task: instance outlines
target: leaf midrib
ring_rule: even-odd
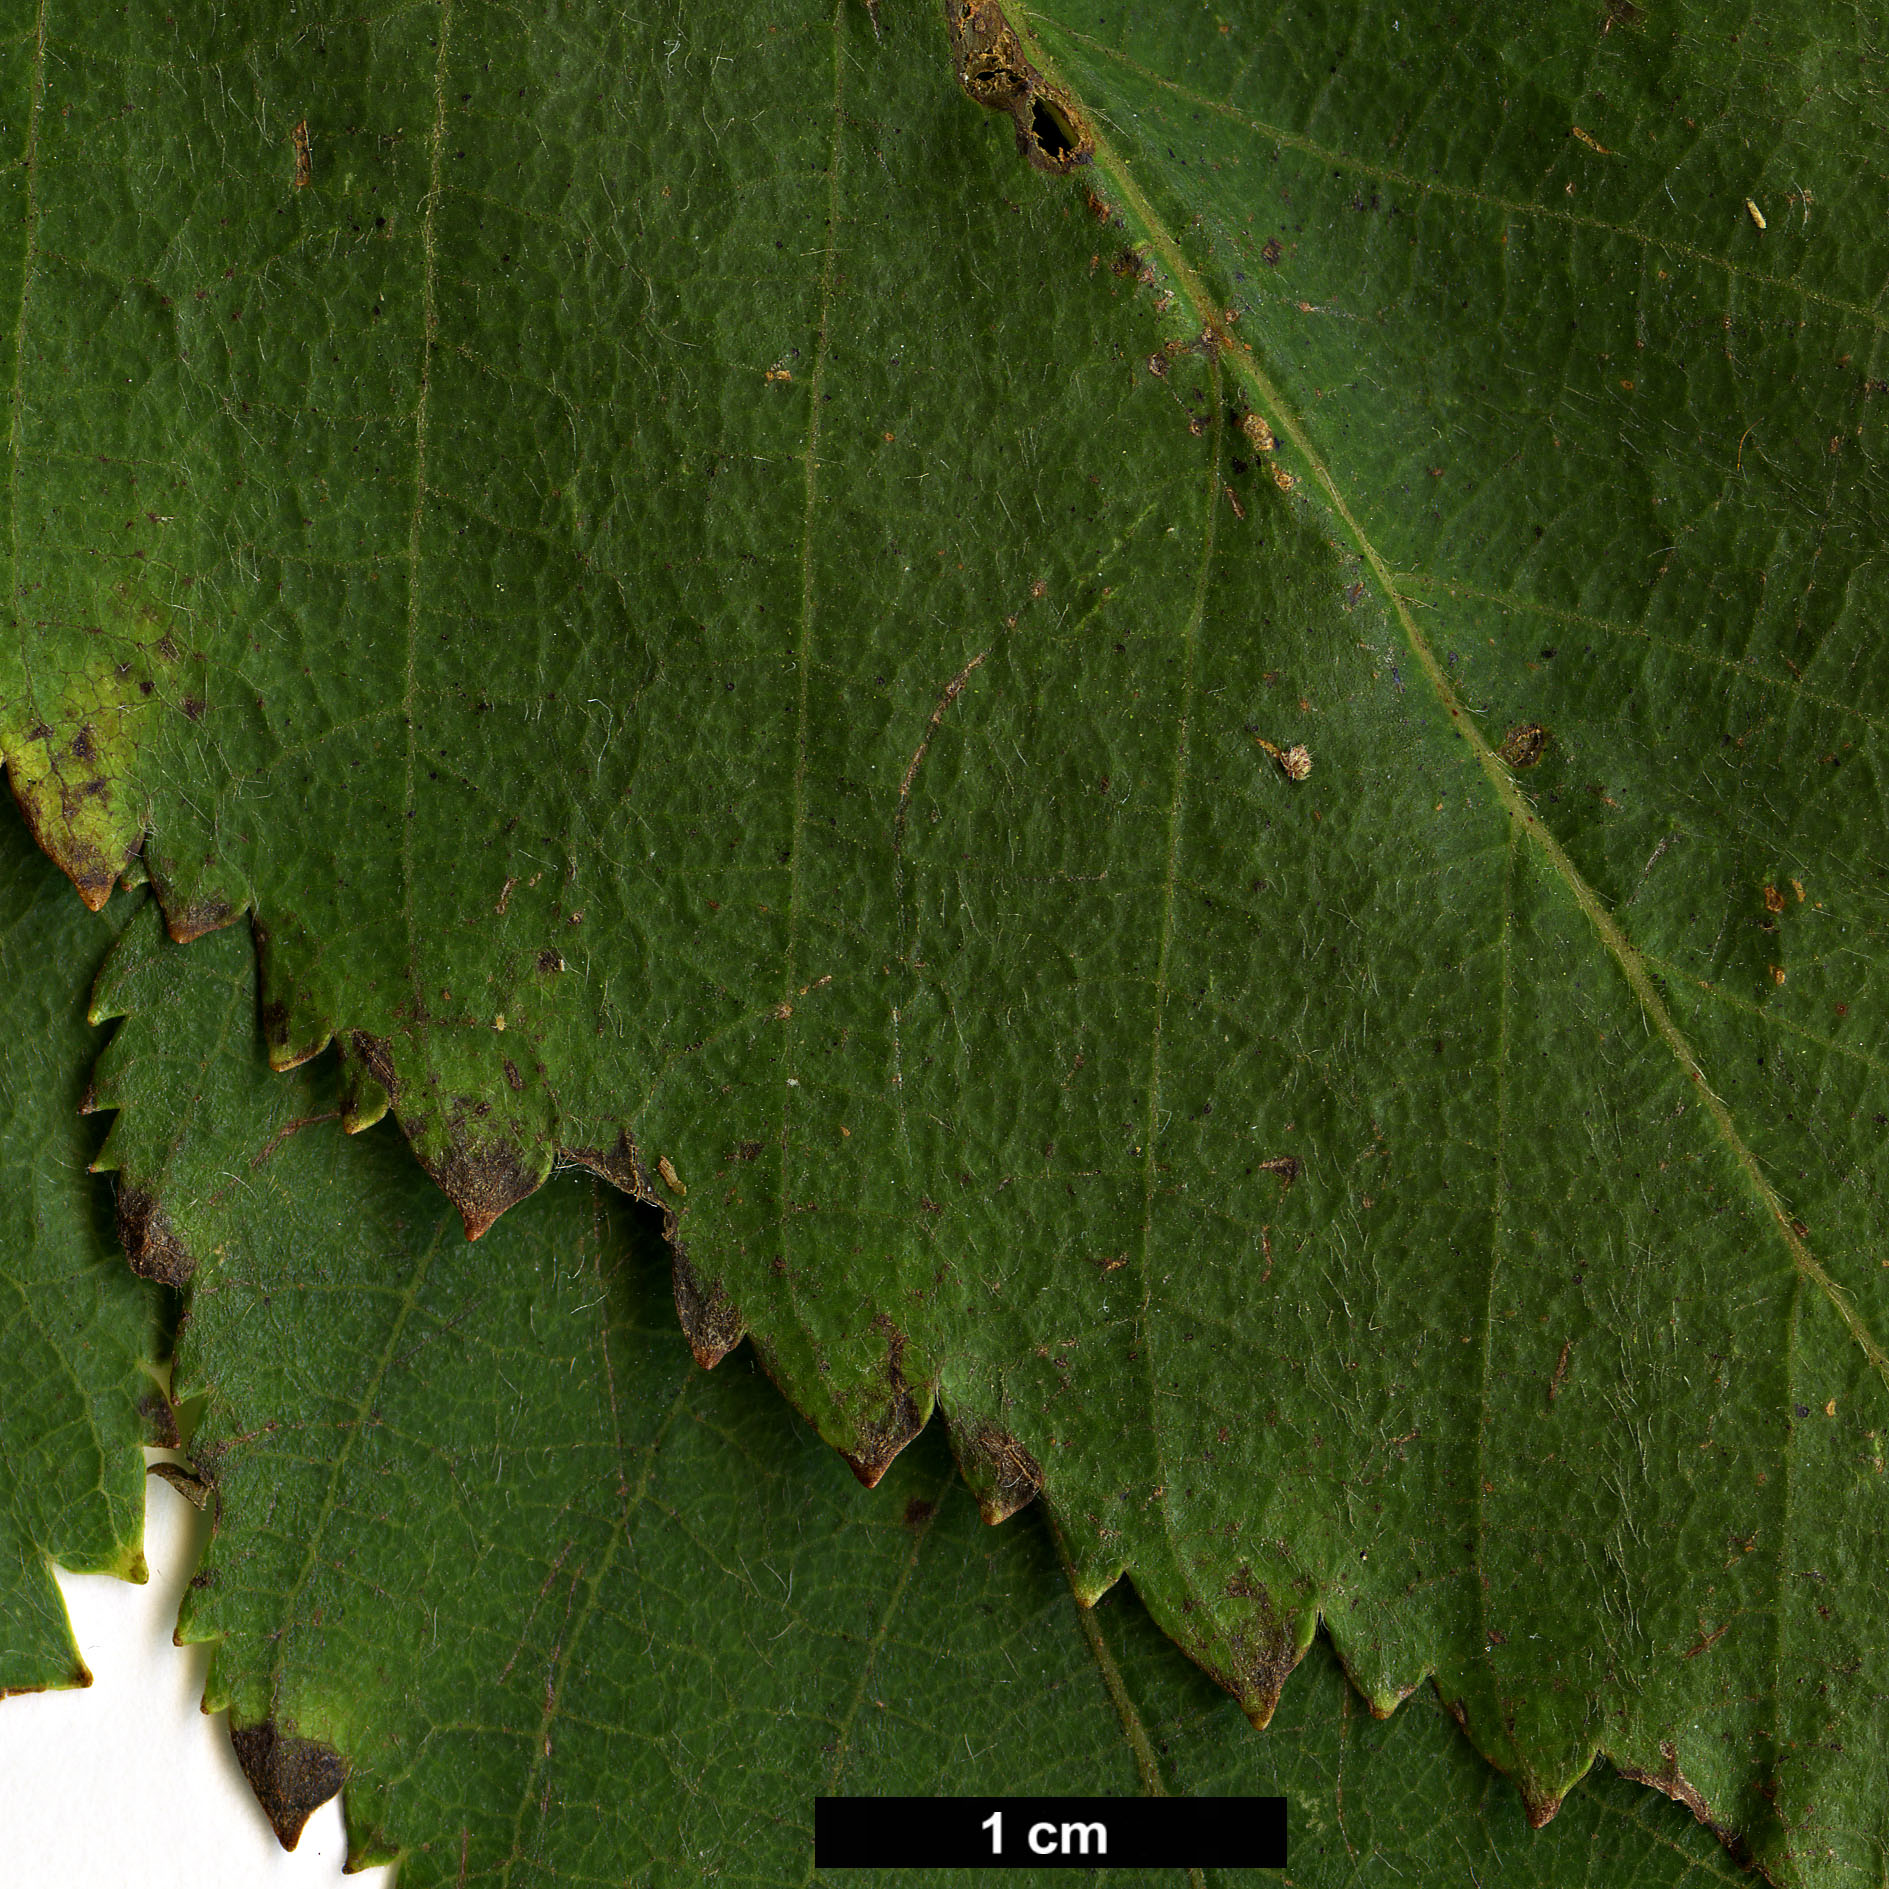
[[[1626,224],[1522,198],[1500,196],[1437,178],[1427,179],[1321,145],[1313,139],[1263,121],[1154,72],[1113,47],[1073,29],[1063,29],[1064,36],[1129,71],[1156,88],[1283,147],[1371,179],[1428,195],[1617,237],[1721,270],[1728,276],[1794,295],[1867,323],[1879,331],[1889,330],[1889,316],[1869,305],[1852,302],[1787,278],[1751,269],[1701,246],[1681,242]],[[1102,143],[1098,133],[1097,156],[1102,157]]]
[[[1617,965],[1646,1017],[1699,1093],[1703,1108],[1763,1209],[1797,1272],[1821,1290],[1874,1370],[1889,1385],[1889,1355],[1795,1229],[1777,1193],[1662,999],[1642,958],[1553,834],[1546,828],[1463,706],[1412,614],[1385,560],[1363,528],[1303,423],[1244,342],[1233,335],[1212,296],[1099,124],[1096,113],[1058,70],[1025,6],[1010,0],[1010,13],[1031,42],[1034,57],[1044,74],[1082,108],[1093,138],[1095,165],[1119,192],[1222,361],[1241,382],[1278,437],[1290,443],[1350,535],[1424,676],[1510,820],[1533,844],[1581,910]],[[1837,303],[1851,314],[1881,322],[1867,310]],[[1809,296],[1815,292],[1763,278]]]

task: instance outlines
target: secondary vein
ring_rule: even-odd
[[[796,646],[797,718],[787,916],[787,943],[780,1015],[787,1028],[784,1076],[791,1080],[793,1042],[790,1007],[797,973],[797,947],[801,913],[800,882],[806,806],[807,747],[810,710],[810,659],[814,605],[813,549],[821,407],[828,348],[836,256],[844,74],[844,0],[838,0],[832,22],[834,47],[833,126],[828,169],[828,195],[817,338],[808,394],[809,410],[804,465],[804,502],[801,563],[801,614]],[[788,1130],[792,1088],[783,1083],[779,1173],[779,1222],[784,1243],[789,1216],[791,1138]]]

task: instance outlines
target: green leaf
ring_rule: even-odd
[[[163,1345],[158,1294],[129,1275],[111,1241],[108,1197],[86,1169],[101,1136],[79,1114],[98,1040],[85,1021],[85,981],[119,929],[116,920],[86,915],[16,821],[0,822],[0,1124],[0,1694],[91,1684],[49,1567],[53,1559],[72,1572],[107,1572],[142,1582],[143,1462],[139,1444],[162,1437],[169,1417],[156,1364]]]
[[[1284,1793],[1291,1801],[1293,1882],[1337,1885],[1385,1869],[1417,1882],[1700,1884],[1749,1880],[1713,1837],[1680,1809],[1605,1773],[1588,1780],[1550,1832],[1530,1832],[1519,1796],[1480,1763],[1429,1689],[1388,1723],[1371,1722],[1322,1647],[1264,1735],[1164,1640],[1124,1587],[1080,1610],[1037,1515],[985,1529],[939,1436],[928,1436],[866,1493],[745,1360],[713,1375],[696,1369],[667,1304],[667,1256],[648,1216],[590,1178],[559,1180],[468,1249],[448,1208],[390,1135],[342,1144],[331,1064],[271,1079],[257,1054],[254,959],[229,935],[179,951],[143,912],[100,983],[100,1007],[130,1012],[99,1068],[100,1105],[122,1107],[103,1155],[125,1188],[162,1200],[178,1250],[192,1256],[176,1371],[179,1394],[204,1400],[190,1446],[216,1531],[184,1604],[180,1638],[215,1641],[207,1701],[230,1707],[238,1750],[286,1840],[344,1774],[352,1862],[398,1856],[407,1888],[489,1879],[806,1884],[813,1793]]]
[[[1801,0],[1759,27],[1622,4],[1517,21],[1351,6],[1113,18],[740,7],[502,13],[442,4],[377,19],[228,8],[100,22],[43,6],[21,43],[22,309],[14,358],[3,749],[44,841],[95,899],[137,846],[180,938],[254,911],[276,1062],[341,1041],[350,1126],[391,1105],[476,1232],[568,1156],[670,1211],[684,1321],[705,1360],[751,1329],[769,1371],[870,1479],[942,1404],[960,1461],[992,1515],[1042,1489],[1088,1597],[1130,1568],[1153,1616],[1263,1720],[1320,1620],[1367,1700],[1386,1711],[1430,1674],[1541,1820],[1601,1751],[1736,1833],[1781,1877],[1831,1882],[1883,1847],[1884,1556],[1879,793],[1881,94],[1855,17]],[[1016,131],[1092,159],[1069,179],[1020,161]]]

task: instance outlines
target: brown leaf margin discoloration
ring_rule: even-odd
[[[408,1139],[420,1164],[460,1212],[468,1240],[477,1240],[510,1208],[533,1193],[541,1183],[544,1174],[521,1158],[520,1151],[502,1138],[483,1144],[455,1136],[440,1155],[429,1154],[411,1130]]]
[[[904,1333],[886,1317],[874,1321],[888,1343],[882,1383],[870,1388],[886,1393],[882,1409],[857,1423],[855,1447],[840,1453],[861,1483],[868,1489],[875,1487],[900,1453],[921,1433],[930,1415],[931,1397],[918,1395],[905,1376],[904,1361],[908,1341]]]
[[[1656,1772],[1623,1765],[1614,1767],[1622,1778],[1656,1789],[1690,1811],[1696,1819],[1716,1836],[1737,1863],[1751,1870],[1757,1866],[1748,1845],[1742,1836],[1714,1818],[1701,1794],[1684,1775],[1679,1766],[1676,1745],[1669,1739],[1660,1745],[1662,1764]]]
[[[1186,1648],[1192,1658],[1234,1695],[1253,1726],[1262,1731],[1269,1725],[1283,1687],[1304,1654],[1295,1632],[1293,1612],[1279,1607],[1265,1583],[1244,1564],[1226,1584],[1226,1595],[1252,1603],[1250,1623],[1225,1633],[1221,1646],[1207,1642]]]
[[[238,1761],[284,1849],[293,1851],[310,1815],[344,1786],[348,1769],[341,1755],[330,1747],[295,1735],[292,1728],[280,1727],[271,1719],[249,1726],[230,1725],[230,1739]]]
[[[666,1194],[657,1187],[627,1130],[621,1130],[612,1149],[573,1149],[569,1155],[620,1191],[661,1212],[664,1237],[672,1255],[672,1283],[678,1319],[698,1364],[707,1370],[720,1363],[748,1333],[740,1311],[717,1279],[704,1286],[691,1264],[685,1242],[681,1238],[679,1216]]]

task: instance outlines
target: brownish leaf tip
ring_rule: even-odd
[[[195,1508],[201,1511],[208,1505],[212,1492],[211,1484],[179,1465],[170,1463],[158,1463],[148,1466],[147,1475],[162,1479]]]
[[[961,1472],[976,1499],[984,1523],[993,1526],[1008,1519],[1036,1498],[1043,1488],[1043,1472],[1031,1454],[1019,1441],[995,1425],[983,1422],[952,1429],[951,1439]]]
[[[890,1319],[882,1317],[875,1322],[888,1343],[882,1383],[873,1385],[869,1394],[885,1399],[868,1417],[855,1423],[855,1448],[841,1453],[863,1486],[873,1489],[902,1450],[920,1434],[930,1414],[932,1397],[916,1393],[904,1377],[903,1360],[908,1340]]]
[[[178,944],[188,944],[231,923],[239,914],[226,899],[213,895],[193,900],[173,911],[165,911],[166,925],[171,939]]]
[[[1524,1802],[1526,1818],[1531,1828],[1538,1830],[1544,1828],[1557,1814],[1563,1801],[1560,1796],[1534,1794],[1524,1789]]]
[[[1234,1695],[1247,1719],[1263,1731],[1269,1724],[1284,1686],[1301,1657],[1293,1618],[1276,1605],[1266,1583],[1244,1564],[1224,1586],[1227,1598],[1251,1603],[1245,1619],[1224,1626],[1208,1640],[1190,1632],[1181,1640],[1200,1664]]]
[[[844,1454],[844,1459],[862,1485],[869,1489],[875,1488],[902,1450],[922,1431],[925,1419],[906,1392],[902,1399],[883,1421],[870,1427],[862,1427],[860,1444],[854,1451]]]
[[[672,1244],[673,1259],[672,1272],[677,1317],[697,1362],[704,1369],[714,1368],[741,1340],[747,1331],[740,1314],[718,1280],[704,1289],[681,1246]]]
[[[460,1212],[468,1240],[477,1240],[511,1207],[535,1191],[543,1177],[527,1168],[518,1150],[505,1141],[479,1145],[463,1142],[450,1145],[443,1157],[431,1158],[414,1148],[422,1166]]]
[[[325,1745],[280,1731],[271,1720],[259,1724],[240,1728],[232,1723],[230,1733],[234,1753],[285,1851],[294,1849],[309,1816],[344,1786],[347,1767],[338,1753]]]

